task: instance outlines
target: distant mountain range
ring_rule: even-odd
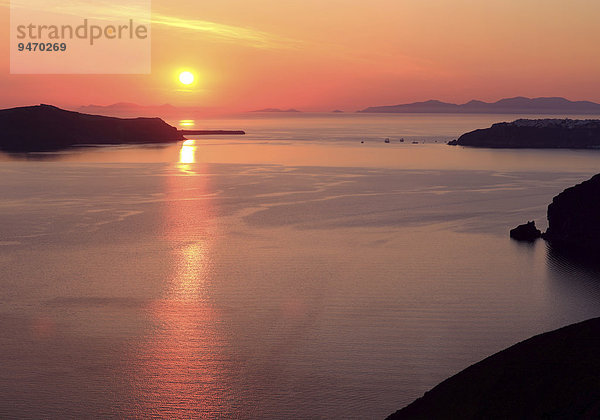
[[[536,98],[517,97],[504,99],[491,103],[475,100],[462,104],[455,104],[432,100],[421,102],[388,106],[376,106],[357,111],[361,113],[474,113],[497,114],[600,114],[600,104],[588,101],[572,101],[559,97],[546,97]]]
[[[75,111],[86,113],[113,116],[149,117],[160,116],[179,116],[183,114],[192,115],[202,113],[205,109],[198,107],[177,107],[170,104],[156,105],[147,106],[126,102],[121,102],[109,105],[95,105],[93,104],[79,107]]]
[[[266,109],[255,110],[250,112],[263,113],[268,113],[266,112],[273,113],[297,113],[301,112],[301,111],[294,109],[289,109],[285,110],[277,108],[264,108]]]
[[[491,103],[475,100],[462,104],[447,103],[435,100],[387,106],[376,106],[357,111],[359,113],[468,113],[491,114],[556,114],[569,115],[580,114],[600,115],[600,104],[589,101],[572,101],[559,97],[546,97],[536,98],[517,97],[504,99]],[[166,117],[172,117],[208,115],[216,113],[214,109],[199,107],[179,107],[168,104],[147,106],[126,102],[121,102],[110,105],[89,105],[78,107],[76,111],[86,113],[112,116],[151,117],[157,116]],[[296,109],[265,108],[252,111],[250,113],[299,113],[303,112]],[[337,113],[344,112],[339,110],[331,111]]]

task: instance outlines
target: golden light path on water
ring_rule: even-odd
[[[179,164],[178,166],[182,171],[187,172],[190,170],[189,164],[195,164],[195,155],[197,148],[194,140],[187,140],[183,142],[183,143],[179,153]]]
[[[165,282],[164,296],[152,305],[150,312],[155,328],[145,342],[141,352],[140,404],[138,414],[145,417],[149,415],[159,418],[195,418],[227,413],[228,381],[224,379],[222,350],[226,342],[217,329],[218,317],[211,305],[210,296],[211,254],[215,231],[211,221],[214,212],[213,203],[209,197],[208,178],[197,174],[193,169],[195,148],[193,141],[184,143],[181,148],[179,161],[166,178],[166,201],[164,216],[164,237],[171,250],[171,275]]]

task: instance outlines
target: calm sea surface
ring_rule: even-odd
[[[247,129],[247,137],[190,137],[191,141],[166,146],[87,148],[63,153],[0,157],[0,418],[154,417],[159,418],[382,418],[417,398],[440,381],[488,355],[535,334],[600,315],[600,273],[595,267],[583,266],[549,249],[543,241],[525,245],[509,240],[508,229],[533,218],[545,230],[545,208],[554,195],[600,171],[600,151],[482,150],[447,146],[443,143],[467,131],[514,118],[510,116],[386,115],[341,115],[329,116],[308,115],[205,121],[174,120],[170,123],[190,128]]]

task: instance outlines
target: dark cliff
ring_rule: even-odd
[[[50,105],[40,105],[0,110],[0,150],[12,152],[51,151],[84,144],[130,144],[175,142],[183,139],[183,135],[159,118],[138,118],[126,119],[86,114],[64,110]]]
[[[584,182],[565,190],[554,198],[548,208],[547,214],[548,222],[548,228],[543,237],[555,246],[561,246],[592,253],[600,251],[600,174],[599,174]]]
[[[476,147],[502,148],[600,148],[600,120],[543,119],[537,120],[520,119],[510,123],[506,122],[494,124],[489,128],[476,130],[462,135],[459,139],[448,143],[452,145],[456,145]]]
[[[539,418],[600,418],[600,318],[596,318],[533,337],[515,345],[471,366],[441,383],[411,404],[391,415],[387,419],[494,419]]]

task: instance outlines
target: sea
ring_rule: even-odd
[[[556,252],[543,241],[521,243],[509,239],[509,229],[533,219],[542,230],[546,229],[546,207],[559,192],[600,172],[600,150],[510,150],[467,148],[445,144],[465,132],[525,116],[422,114],[301,114],[256,114],[211,120],[175,118],[168,122],[183,129],[245,129],[246,136],[188,136],[188,141],[163,145],[87,147],[52,153],[0,155],[0,418],[80,418],[382,419],[416,399],[436,384],[472,364],[530,336],[600,315],[600,269]]]

